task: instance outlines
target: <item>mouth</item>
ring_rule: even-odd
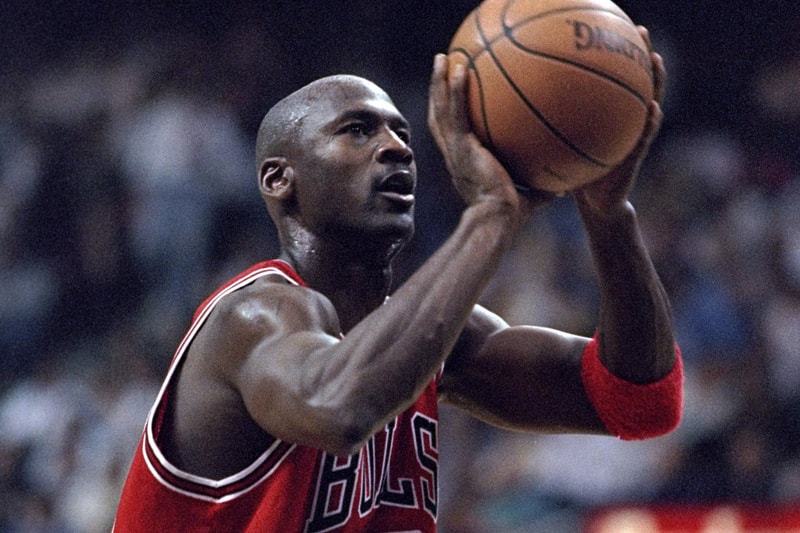
[[[416,182],[414,175],[410,170],[402,170],[389,174],[379,181],[377,188],[377,192],[379,195],[392,203],[405,208],[409,208],[414,205],[415,199],[414,195]]]

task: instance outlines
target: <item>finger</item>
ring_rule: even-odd
[[[651,55],[651,60],[653,72],[654,88],[654,94],[653,99],[660,104],[662,101],[666,79],[666,71],[664,65],[662,56],[654,51]]]
[[[467,101],[466,97],[467,89],[467,73],[465,64],[460,63],[453,66],[449,87],[450,117],[455,128],[461,132],[467,132],[470,128],[466,112],[467,106]]]
[[[628,181],[631,181],[635,178],[639,168],[647,154],[651,145],[655,138],[660,128],[663,116],[660,106],[657,102],[651,101],[647,122],[637,144],[625,159],[614,170],[622,175],[629,175]]]
[[[639,34],[646,46],[647,53],[649,54],[652,67],[654,86],[654,95],[653,99],[660,103],[662,102],[663,89],[666,78],[666,72],[664,67],[663,58],[653,49],[652,42],[649,31],[645,26],[638,25],[637,30]]]
[[[648,118],[643,135],[644,143],[646,146],[650,144],[656,136],[660,128],[663,118],[663,112],[659,103],[655,101],[651,103]]]
[[[645,26],[637,25],[636,28],[640,36],[644,42],[646,46],[648,53],[652,52],[652,45],[649,34],[649,30]]]
[[[663,116],[660,106],[655,100],[650,103],[647,121],[637,143],[628,155],[617,167],[617,169],[630,165],[637,166],[645,156],[651,144],[655,138],[660,127]]]
[[[439,123],[445,111],[447,98],[446,88],[447,56],[441,53],[435,55],[429,90],[428,125],[437,143],[441,140]]]

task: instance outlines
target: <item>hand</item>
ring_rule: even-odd
[[[660,127],[663,115],[660,105],[666,73],[661,56],[653,51],[648,32],[644,27],[639,26],[638,30],[646,44],[649,52],[653,70],[654,88],[653,100],[649,103],[648,116],[642,135],[634,148],[626,158],[606,175],[576,191],[575,196],[579,204],[597,214],[601,213],[606,214],[615,212],[619,208],[624,207],[637,177],[642,163]]]
[[[485,201],[497,201],[510,207],[515,213],[517,220],[521,223],[528,219],[533,212],[533,208],[545,199],[533,194],[520,194],[505,168],[481,142],[472,129],[468,115],[467,98],[467,69],[460,64],[453,67],[448,79],[449,61],[445,54],[436,54],[431,81],[428,116],[428,124],[434,139],[441,152],[455,187],[468,206]]]

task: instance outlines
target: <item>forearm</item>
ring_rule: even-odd
[[[513,220],[505,207],[489,203],[472,206],[465,211],[454,233],[391,298],[388,303],[375,311],[351,330],[337,348],[347,354],[337,372],[342,379],[333,379],[331,390],[340,395],[338,402],[348,406],[364,420],[368,420],[373,429],[381,426],[408,406],[431,380],[456,341],[481,293],[496,269],[511,240]]]
[[[600,358],[606,368],[620,378],[639,384],[654,382],[668,374],[675,364],[675,345],[669,301],[643,242],[634,209],[628,202],[612,213],[597,213],[585,203],[579,201],[578,206],[585,224],[599,281],[601,300],[599,327]]]

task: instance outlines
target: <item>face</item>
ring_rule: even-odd
[[[399,247],[410,239],[413,232],[414,191],[416,184],[416,166],[410,145],[410,126],[385,93],[365,80],[347,77],[347,81],[326,87],[323,97],[313,101],[305,117],[300,135],[299,152],[292,162],[296,178],[295,184],[299,211],[306,226],[316,233],[334,239],[355,239]]]

